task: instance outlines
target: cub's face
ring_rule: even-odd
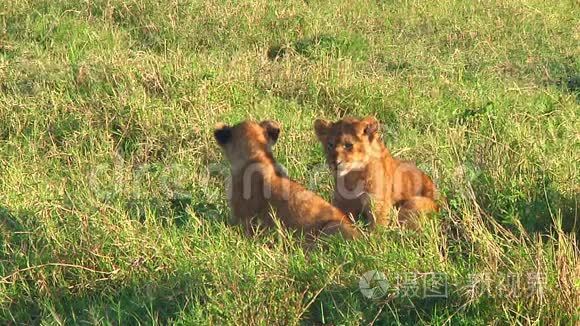
[[[374,118],[368,117],[361,120],[350,118],[346,118],[333,123],[327,120],[319,119],[315,121],[315,132],[325,151],[327,162],[333,172],[342,177],[352,171],[363,169],[368,162],[372,155],[376,155],[375,148],[379,138],[378,131],[378,121]]]
[[[219,124],[214,131],[214,137],[228,159],[233,165],[247,161],[251,157],[256,154],[264,151],[271,152],[271,148],[277,141],[280,131],[278,123],[270,120],[266,120],[259,123],[247,120],[233,126],[229,126],[224,124]]]

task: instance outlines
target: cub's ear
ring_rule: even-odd
[[[325,141],[323,140],[328,134],[328,132],[332,124],[330,121],[322,119],[317,119],[314,124],[315,134],[316,132],[317,138],[321,141]]]
[[[218,124],[220,125],[216,125],[216,127],[214,131],[214,136],[219,145],[222,146],[226,145],[230,140],[231,142],[232,134],[232,128],[224,124]]]
[[[269,143],[271,143],[271,145],[275,144],[278,139],[280,132],[280,126],[277,122],[270,120],[265,120],[261,122],[260,121],[260,126],[266,131],[266,135],[268,139]]]
[[[363,131],[371,140],[375,137],[379,130],[379,124],[377,120],[373,117],[367,117],[362,120],[362,122],[364,127]]]

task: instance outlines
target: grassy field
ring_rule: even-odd
[[[0,4],[0,324],[265,324],[478,324],[501,323],[570,325],[579,322],[580,290],[578,219],[580,140],[580,6],[578,1],[320,1],[66,0],[3,0]],[[414,161],[431,175],[447,200],[441,213],[431,218],[422,233],[386,229],[355,243],[329,237],[316,249],[306,251],[297,237],[280,230],[252,240],[227,222],[230,216],[223,185],[229,169],[211,135],[215,122],[234,123],[246,118],[278,120],[283,130],[274,154],[293,178],[329,198],[333,186],[313,130],[314,118],[338,119],[344,116],[375,115],[383,124],[383,139],[396,156]],[[367,271],[383,272],[390,286],[370,299],[359,291],[359,279]]]

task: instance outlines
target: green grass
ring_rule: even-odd
[[[0,323],[53,324],[166,324],[274,324],[441,323],[466,324],[512,323],[573,324],[579,321],[580,276],[578,240],[580,69],[580,8],[576,1],[335,1],[132,1],[128,0],[64,1],[4,1],[0,7]],[[413,160],[433,177],[448,203],[421,234],[386,229],[364,240],[349,243],[333,238],[307,252],[296,237],[280,231],[250,240],[227,222],[230,215],[223,188],[227,166],[212,138],[212,125],[221,121],[232,123],[249,118],[278,120],[284,129],[274,154],[294,178],[329,198],[332,184],[312,128],[317,117],[335,120],[345,115],[373,115],[382,120],[384,141],[401,158]],[[392,294],[371,301],[358,290],[359,277],[368,270],[382,271],[393,285],[400,276],[406,285],[442,289],[423,272],[445,273],[449,285],[447,298]],[[469,286],[476,275],[492,277],[491,288]],[[539,273],[546,280],[541,289],[528,276]],[[508,291],[506,277],[519,277],[515,291]]]

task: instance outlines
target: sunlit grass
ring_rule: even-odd
[[[546,2],[530,0],[479,2],[352,1],[229,2],[112,0],[106,1],[9,1],[0,6],[0,323],[71,323],[114,324],[121,323],[240,324],[321,323],[336,324],[377,323],[512,323],[573,324],[579,319],[578,206],[579,119],[579,8],[574,1]],[[312,128],[315,117],[335,120],[346,115],[374,115],[383,123],[382,136],[394,155],[414,161],[433,177],[446,200],[443,211],[430,219],[422,234],[387,229],[355,243],[330,238],[315,249],[304,249],[299,238],[279,231],[251,240],[227,223],[230,215],[223,187],[228,168],[212,138],[212,126],[221,121],[232,123],[249,118],[278,120],[283,130],[274,154],[293,178],[329,198],[332,184]],[[363,296],[358,289],[359,276],[372,269],[384,273],[390,284],[430,287],[430,272],[447,276],[448,296],[388,295],[372,300]],[[505,284],[517,276],[513,291]]]

